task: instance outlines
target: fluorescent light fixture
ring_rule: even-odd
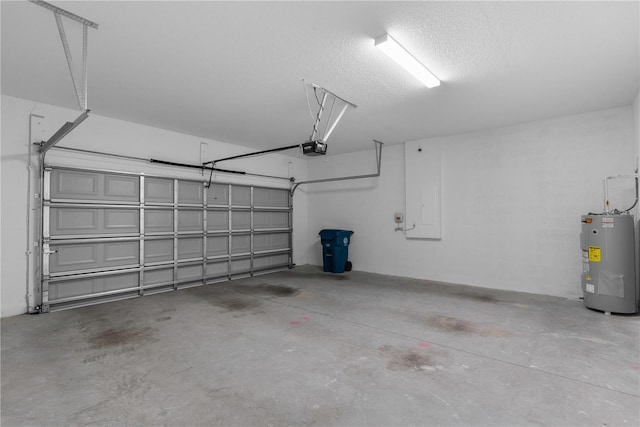
[[[379,48],[390,57],[415,77],[429,88],[435,87],[440,85],[440,80],[436,77],[410,53],[388,34],[385,34],[375,39],[375,46]]]

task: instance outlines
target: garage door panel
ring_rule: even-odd
[[[289,207],[289,191],[280,189],[260,188],[256,187],[258,188],[254,188],[254,206],[259,207]]]
[[[139,178],[119,175],[106,175],[104,178],[104,188],[103,192],[104,196],[107,200],[135,202],[139,201],[139,193],[140,187],[139,182]]]
[[[207,190],[207,204],[210,206],[227,206],[229,203],[229,186],[225,184],[218,184],[212,183]]]
[[[99,201],[103,202],[108,201],[125,202],[136,203],[139,199],[139,177],[114,174],[106,174],[95,172],[90,172],[71,170],[53,170],[51,176],[51,198],[55,200],[78,200]]]
[[[97,209],[79,208],[51,208],[50,225],[51,236],[75,234],[88,234],[92,232],[97,233],[99,229],[99,223],[98,216],[101,211]]]
[[[238,235],[231,237],[232,241],[231,250],[232,254],[250,253],[251,249],[251,235]]]
[[[102,293],[132,288],[138,286],[138,273],[129,273],[125,274],[119,274],[111,276],[105,276],[81,278],[64,281],[53,282],[49,284],[49,301],[54,304],[56,300],[60,300],[68,298],[84,296],[90,297]]]
[[[174,179],[151,178],[147,177],[144,182],[145,192],[145,203],[174,203]]]
[[[288,249],[289,245],[289,233],[273,233],[271,234],[256,234],[254,237],[254,251],[257,252],[271,250],[281,250]]]
[[[174,239],[163,239],[161,240],[148,240],[145,242],[144,253],[144,260],[146,264],[151,263],[173,261],[174,255]]]
[[[262,273],[281,268],[290,262],[290,203],[288,190],[252,187],[248,185],[212,183],[207,189],[202,181],[145,176],[136,174],[90,171],[60,168],[45,169],[45,183],[49,184],[43,206],[43,243],[51,250],[43,253],[43,310],[68,308],[105,302],[151,293]]]
[[[178,181],[178,204],[203,204],[203,187],[202,183],[197,182],[185,181]]]
[[[49,268],[51,273],[68,272],[93,269],[100,270],[113,267],[139,265],[139,241],[131,241],[129,242],[109,242],[87,243],[56,245],[50,245],[53,252],[50,258],[50,264]]]
[[[144,285],[149,285],[158,284],[169,283],[173,282],[173,276],[174,272],[173,267],[169,268],[163,269],[158,269],[145,271],[144,278]]]
[[[140,211],[137,209],[105,209],[103,217],[103,227],[102,232],[111,233],[139,233],[139,219]]]
[[[232,260],[231,263],[231,273],[233,274],[237,274],[250,273],[251,271],[251,260],[249,259],[243,259],[239,260]]]
[[[251,212],[247,211],[234,211],[231,213],[232,219],[232,230],[249,230],[251,227]]]
[[[104,260],[105,266],[139,264],[140,247],[139,249],[140,241],[134,241],[132,242],[107,242],[103,244],[104,254]]]
[[[201,210],[198,211],[194,210],[182,210],[178,212],[178,231],[182,232],[189,231],[203,231],[203,211]]]
[[[139,233],[139,210],[135,209],[74,208],[60,207],[52,207],[50,210],[50,236],[79,235],[120,234]]]
[[[173,232],[174,226],[174,210],[147,209],[145,212],[145,233],[169,232]]]
[[[96,199],[100,197],[99,190],[100,174],[92,172],[58,170],[54,170],[51,176],[51,199]]]
[[[193,265],[189,266],[179,266],[177,273],[178,281],[185,281],[198,280],[202,279],[203,275],[203,270],[202,265]]]
[[[257,229],[282,228],[289,228],[289,212],[268,212],[260,211],[254,213],[254,227]]]
[[[207,263],[206,268],[206,278],[217,278],[227,276],[229,271],[229,265],[227,261],[223,262],[217,262]]]
[[[208,257],[228,255],[229,251],[229,235],[223,236],[207,236],[207,255]]]
[[[99,265],[97,244],[76,244],[74,245],[51,245],[51,250],[55,252],[51,255],[49,268],[51,273],[88,269],[94,266]]]
[[[232,200],[231,203],[234,206],[244,206],[249,207],[251,204],[251,188],[243,186],[232,186],[231,197]]]
[[[203,255],[203,240],[202,236],[197,238],[180,238],[178,241],[178,260],[193,259],[202,259]]]
[[[139,210],[125,210],[109,209],[104,211],[104,223],[105,231],[112,233],[122,233],[139,232]]]
[[[218,211],[208,210],[207,213],[207,231],[220,231],[229,229],[229,211]]]
[[[264,256],[256,257],[254,260],[254,270],[262,270],[284,266],[288,264],[289,258],[288,254],[277,254],[279,255]]]

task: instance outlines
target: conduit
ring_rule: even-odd
[[[639,200],[639,181],[640,176],[636,170],[636,174],[628,175],[623,175],[609,176],[604,178],[605,208],[605,214],[614,213],[614,214],[622,212],[629,212],[638,204]],[[615,209],[612,211],[609,210],[609,180],[614,179],[635,179],[635,200],[633,204],[628,208],[621,211],[617,209]]]
[[[360,175],[341,177],[302,181],[293,185],[291,191],[291,195],[293,196],[295,191],[300,185],[338,181],[359,179],[379,177],[381,172],[382,147],[383,143],[377,140],[373,140],[375,147],[376,152],[377,172],[372,174]]]

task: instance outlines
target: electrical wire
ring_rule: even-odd
[[[639,192],[638,171],[636,170],[635,182],[636,196],[636,197],[635,201],[632,206],[625,210],[624,212],[630,212],[638,203],[639,196]]]
[[[614,209],[613,211],[609,212],[616,215],[625,213],[629,213],[630,211],[636,207],[639,201],[639,185],[638,172],[636,169],[635,183],[636,197],[634,202],[629,208],[622,210]],[[610,214],[607,212],[597,213],[589,212],[588,215],[605,215]]]

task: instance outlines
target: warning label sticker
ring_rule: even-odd
[[[603,217],[602,220],[602,228],[614,228],[614,218],[612,217]]]
[[[586,291],[590,293],[594,293],[595,291],[595,286],[592,284],[587,283],[586,286]]]
[[[588,250],[589,256],[589,261],[592,262],[600,262],[601,260],[601,248],[597,246],[589,246]]]

